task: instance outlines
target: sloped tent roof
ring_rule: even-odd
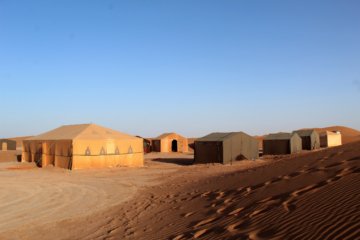
[[[136,139],[136,137],[126,134],[107,128],[94,124],[81,124],[77,125],[65,125],[48,132],[42,134],[25,140],[68,140],[85,139],[89,139],[94,140],[99,139]]]
[[[216,133],[212,133],[201,138],[195,140],[197,141],[201,141],[216,142],[223,141],[230,138],[235,135],[239,134],[243,134],[248,135],[242,132],[238,132],[222,133],[218,132]]]
[[[156,140],[162,139],[168,137],[172,135],[176,135],[182,138],[186,138],[181,135],[174,132],[170,133],[166,133],[162,134],[159,136],[153,139]]]
[[[264,137],[264,140],[290,140],[292,138],[294,134],[292,133],[283,133],[282,132],[278,133],[270,134]]]
[[[303,137],[310,136],[313,132],[318,133],[313,129],[308,129],[306,130],[298,130],[293,132],[293,133],[297,133],[300,137]]]

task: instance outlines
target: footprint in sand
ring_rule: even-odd
[[[197,223],[194,227],[194,228],[198,228],[199,227],[215,221],[216,220],[218,219],[215,217],[207,219],[206,219]]]
[[[184,234],[180,234],[182,235],[179,235],[173,238],[172,240],[179,240],[184,239],[183,236],[184,238]]]
[[[194,214],[196,213],[194,212],[190,212],[185,214],[182,216],[186,218],[193,215]]]
[[[244,211],[244,207],[240,208],[238,208],[228,214],[229,215],[235,215],[235,216],[239,214],[243,209]]]
[[[200,230],[194,233],[193,237],[195,238],[195,239],[200,237],[204,235],[208,230],[207,229],[204,229]]]

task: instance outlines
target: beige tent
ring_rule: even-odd
[[[23,141],[23,149],[22,162],[35,162],[40,166],[55,165],[53,166],[69,169],[100,168],[105,167],[130,166],[143,166],[144,159],[143,148],[143,139],[135,137],[93,124],[83,124],[79,125],[71,125],[63,126],[43,134],[27,139]]]
[[[264,137],[263,144],[263,154],[266,155],[275,155],[290,154],[300,152],[302,149],[302,140],[300,136],[296,133],[278,133],[276,134],[271,134]]]
[[[331,147],[338,146],[342,145],[342,136],[340,132],[325,131],[320,133],[320,146],[323,147]]]
[[[165,133],[154,139],[152,139],[152,151],[157,152],[165,152],[163,153],[172,152],[181,152],[183,153],[188,152],[188,142],[187,138],[175,133]]]
[[[252,160],[259,158],[258,140],[242,132],[231,132],[229,133],[213,133],[201,138],[197,139],[195,142],[195,150],[194,163],[219,163],[228,164],[233,162],[233,161],[245,159]]]
[[[16,141],[7,139],[0,139],[0,151],[15,150],[16,150]]]
[[[302,130],[294,131],[294,133],[296,133],[301,137],[302,141],[302,149],[305,150],[310,150],[319,149],[320,147],[320,138],[318,132],[317,133],[314,129],[311,129],[307,130]]]

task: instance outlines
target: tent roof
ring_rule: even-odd
[[[84,139],[108,139],[131,138],[136,138],[126,134],[107,128],[94,124],[80,124],[78,125],[65,125],[50,131],[34,137],[27,139],[28,140],[63,140]]]
[[[264,137],[264,140],[288,140],[292,138],[294,134],[295,133],[276,133],[274,134],[270,134]],[[296,132],[295,134],[297,135]]]
[[[305,130],[298,130],[293,132],[293,133],[297,133],[299,136],[303,137],[310,136],[313,132],[317,132],[313,129],[307,129]]]
[[[242,132],[215,132],[198,139],[195,140],[198,141],[223,141],[232,137],[239,134],[243,134],[248,135]]]
[[[171,135],[176,135],[183,138],[186,138],[181,135],[174,132],[170,132],[172,133],[166,133],[162,134],[159,136],[153,139],[162,139],[167,137]]]

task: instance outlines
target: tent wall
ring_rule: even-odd
[[[291,154],[301,152],[302,148],[302,141],[301,137],[298,136],[300,135],[295,134],[291,137],[290,142],[290,148]]]
[[[16,141],[11,140],[7,139],[0,139],[0,151],[15,150],[16,150]]]
[[[22,162],[35,162],[43,167],[49,165],[53,165],[59,167],[70,169],[71,168],[72,146],[72,140],[58,140],[54,141],[48,140],[40,141],[42,140],[27,140],[23,142],[23,147]]]
[[[263,154],[266,155],[278,155],[289,154],[291,153],[290,144],[290,140],[263,140]]]
[[[314,131],[313,131],[311,135],[311,150],[318,149],[320,148],[320,136],[318,132]]]
[[[341,134],[331,133],[327,133],[329,134],[322,134],[320,137],[320,146],[323,147],[331,147],[338,146],[342,145],[342,138]]]
[[[342,145],[342,138],[340,134],[334,134],[332,135],[328,135],[328,139],[327,137],[328,143],[328,147],[331,147],[338,146]]]
[[[107,167],[128,166],[143,166],[144,161],[143,144],[143,140],[139,138],[134,138],[132,139],[106,140],[80,140],[75,139],[73,143],[73,150],[72,169],[97,168]]]
[[[161,141],[159,140],[152,140],[152,145],[151,147],[153,152],[161,152]]]
[[[195,151],[194,153],[195,157],[195,162],[198,163],[223,163],[223,143],[221,142],[199,142],[195,141]]]

